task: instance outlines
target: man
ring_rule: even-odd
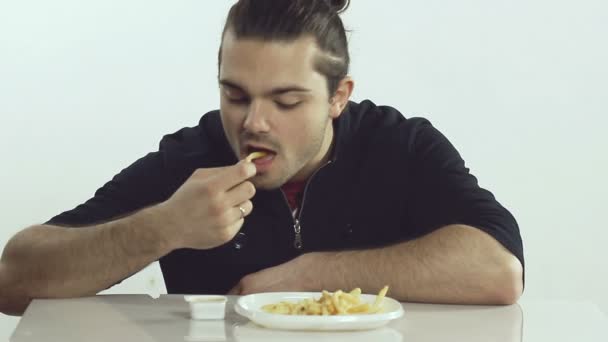
[[[344,28],[338,14],[349,4],[345,1],[312,0],[240,0],[229,10],[219,55],[220,110],[205,114],[195,128],[185,128],[162,139],[159,150],[140,159],[98,190],[91,200],[40,225],[21,230],[5,247],[0,264],[0,310],[19,315],[32,298],[53,298],[92,295],[122,280],[159,259],[169,293],[225,293],[244,294],[274,290],[309,291],[362,288],[364,292],[375,292],[388,283],[391,296],[404,301],[493,304],[515,303],[523,289],[523,248],[517,225],[511,214],[496,201],[491,193],[480,188],[453,146],[426,119],[406,119],[393,108],[349,101],[355,82],[347,75],[349,58]],[[251,162],[245,157],[256,151],[264,154]]]

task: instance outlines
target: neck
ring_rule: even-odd
[[[333,144],[334,144],[334,136],[333,119],[328,124],[326,128],[324,139],[320,149],[318,153],[312,161],[305,167],[293,177],[288,181],[291,182],[305,181],[317,170],[328,162],[330,158]]]

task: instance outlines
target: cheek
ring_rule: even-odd
[[[238,135],[239,130],[242,125],[242,115],[240,111],[230,106],[224,106],[223,103],[220,107],[221,119],[225,130],[227,135],[231,136]]]
[[[235,111],[228,108],[221,108],[220,114],[223,128],[226,137],[229,143],[232,147],[234,149],[235,153],[239,153],[238,149],[239,143],[239,138],[240,132],[242,125],[238,111]]]
[[[282,133],[283,138],[285,142],[288,142],[289,146],[292,150],[301,151],[310,148],[309,143],[317,139],[324,134],[327,117],[317,114],[320,109],[310,109],[297,113],[295,112],[290,114],[282,123],[282,127],[285,127]]]

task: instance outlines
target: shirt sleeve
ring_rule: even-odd
[[[460,155],[447,138],[443,135],[426,120],[420,120],[409,143],[411,172],[410,195],[408,199],[409,216],[414,220],[413,224],[421,235],[446,225],[453,224],[462,224],[477,228],[492,236],[524,264],[523,246],[518,225],[512,214],[498,202],[492,193],[480,187],[476,178],[469,171]]]
[[[95,192],[94,196],[85,202],[71,210],[62,213],[49,220],[46,224],[73,227],[91,225],[111,221],[164,200],[169,196],[167,189],[163,156],[163,152],[153,152],[138,160],[123,170]]]

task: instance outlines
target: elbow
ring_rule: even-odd
[[[6,315],[15,316],[22,316],[25,311],[29,305],[31,301],[31,299],[24,297],[15,297],[7,298],[3,293],[0,297],[0,312]]]
[[[493,303],[500,305],[511,305],[516,303],[523,293],[523,267],[520,261],[514,256],[510,255],[503,263],[500,274],[496,278],[496,285],[493,292]]]
[[[7,315],[20,316],[24,313],[31,300],[31,298],[19,292],[14,284],[15,282],[11,280],[11,275],[8,271],[5,265],[0,264],[0,312]]]

